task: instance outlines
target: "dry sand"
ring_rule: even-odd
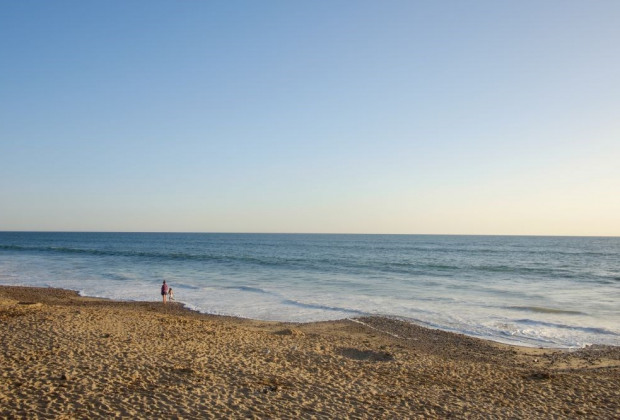
[[[381,318],[371,318],[307,324],[283,324],[201,315],[184,309],[178,304],[164,305],[160,302],[122,302],[80,297],[74,292],[56,289],[0,287],[1,356],[0,361],[0,418],[15,418],[404,418],[620,418],[620,349],[615,347],[593,347],[573,352],[512,347]]]

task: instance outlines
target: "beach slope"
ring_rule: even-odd
[[[620,418],[620,350],[615,347],[594,346],[573,352],[507,346],[382,318],[369,318],[305,324],[283,324],[204,315],[183,309],[181,305],[156,302],[121,302],[81,297],[67,290],[2,286],[0,290],[0,418],[85,418],[110,417],[159,418],[512,418]]]

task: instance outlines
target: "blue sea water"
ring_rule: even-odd
[[[267,320],[302,322],[351,318],[366,315],[389,316],[421,325],[514,344],[548,347],[580,347],[590,344],[620,345],[620,238],[598,237],[441,236],[427,235],[220,234],[0,232],[0,284],[55,287],[77,290],[83,295],[125,300],[160,300],[159,288],[164,278],[174,291],[176,300],[200,312]]]

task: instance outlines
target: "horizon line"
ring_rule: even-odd
[[[568,234],[564,235],[560,234],[487,234],[465,233],[375,233],[353,232],[277,232],[255,231],[242,232],[226,231],[144,231],[86,230],[0,230],[0,233],[98,233],[121,234],[215,234],[262,235],[346,235],[389,236],[477,236],[500,237],[553,237],[576,238],[620,238],[620,235],[574,235]]]

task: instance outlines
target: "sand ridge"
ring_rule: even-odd
[[[91,418],[95,417],[162,418],[568,418],[620,418],[620,350],[614,347],[595,347],[573,352],[507,346],[383,318],[370,318],[306,324],[288,324],[203,315],[184,309],[177,303],[164,306],[161,302],[122,302],[80,297],[73,291],[5,286],[0,288],[1,361],[0,380],[0,418]]]

